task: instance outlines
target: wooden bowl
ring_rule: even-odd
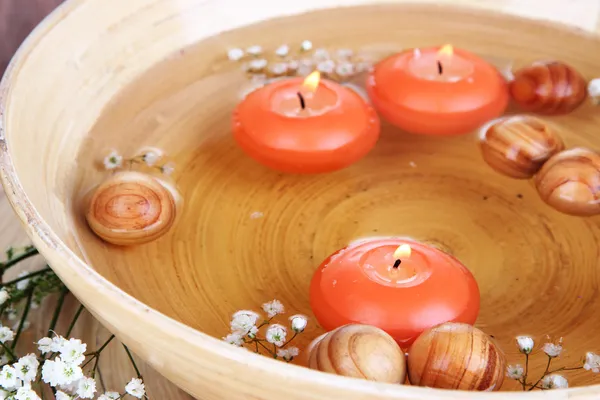
[[[227,60],[227,49],[258,44],[272,50],[283,43],[298,44],[307,38],[316,45],[397,51],[406,47],[448,43],[520,67],[539,59],[559,59],[573,66],[588,80],[600,71],[600,39],[579,30],[500,14],[450,7],[355,0],[254,1],[180,0],[69,0],[44,21],[28,39],[10,66],[0,89],[0,173],[7,194],[29,235],[59,276],[96,317],[153,367],[194,396],[202,399],[325,400],[335,399],[486,399],[490,393],[469,393],[376,383],[331,375],[270,359],[223,343],[233,311],[259,308],[262,303],[277,297],[291,312],[312,316],[308,299],[309,280],[323,258],[355,239],[375,235],[402,235],[438,245],[462,261],[473,272],[483,294],[477,326],[494,337],[507,354],[508,363],[522,362],[513,342],[518,334],[563,336],[569,352],[560,361],[565,365],[577,364],[586,351],[599,351],[600,341],[593,333],[600,327],[597,263],[600,218],[566,216],[543,203],[530,181],[511,179],[494,171],[482,160],[476,134],[450,138],[412,136],[384,124],[379,144],[366,158],[346,169],[330,174],[301,176],[276,173],[254,162],[236,146],[230,131],[231,110],[252,84],[241,71],[241,64]],[[112,148],[130,156],[143,146],[157,146],[177,163],[173,181],[183,199],[178,218],[168,233],[156,241],[135,247],[116,247],[99,240],[86,225],[83,198],[110,174],[97,165]],[[587,102],[572,113],[551,119],[563,129],[565,146],[599,148],[600,113]],[[568,399],[597,399],[600,391],[591,373],[571,374]],[[298,344],[301,348],[323,332],[312,320]],[[542,373],[545,359],[531,360],[532,376]],[[538,398],[536,394],[506,393],[505,399]],[[507,380],[502,390],[518,389],[516,382]]]

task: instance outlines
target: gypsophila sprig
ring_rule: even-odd
[[[133,169],[135,165],[143,167],[160,172],[164,175],[171,175],[175,169],[175,165],[172,161],[168,162],[160,163],[163,158],[162,152],[157,149],[155,150],[146,150],[131,157],[127,158],[115,151],[113,151],[104,158],[103,165],[105,170],[119,170],[124,168]]]
[[[542,375],[534,382],[530,381],[528,376],[530,360],[534,345],[534,340],[528,336],[520,336],[516,338],[516,344],[519,351],[525,356],[525,368],[521,364],[511,365],[507,366],[506,376],[511,379],[518,381],[524,391],[530,391],[536,389],[546,390],[568,388],[568,379],[561,374],[557,374],[557,372],[564,372],[584,369],[596,373],[600,373],[600,357],[594,353],[590,352],[586,353],[585,359],[580,366],[568,367],[551,368],[553,361],[559,358],[563,351],[563,339],[562,337],[555,341],[549,339],[541,345],[542,353],[546,358],[546,368]]]
[[[224,341],[238,347],[243,347],[259,354],[267,355],[273,358],[289,362],[299,355],[300,350],[296,347],[288,346],[295,338],[305,330],[309,319],[305,315],[297,314],[292,316],[288,319],[290,328],[293,335],[288,339],[288,328],[282,324],[274,321],[275,318],[285,313],[285,306],[278,300],[275,299],[262,305],[262,310],[267,314],[263,317],[256,312],[251,310],[241,310],[234,313],[230,323],[231,332],[223,338]],[[265,328],[264,337],[260,335],[263,328]]]

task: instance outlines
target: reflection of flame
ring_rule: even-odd
[[[393,255],[395,259],[399,259],[406,258],[410,257],[411,253],[411,249],[410,245],[406,244],[402,244],[395,250],[394,255]]]
[[[451,45],[444,45],[438,52],[439,55],[443,55],[450,56],[453,54],[453,46]]]
[[[303,83],[303,87],[311,92],[317,91],[316,90],[319,84],[320,78],[320,72],[318,71],[314,71],[306,77]]]

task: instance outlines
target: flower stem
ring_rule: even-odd
[[[0,287],[5,287],[16,283],[33,277],[47,272],[52,270],[51,269],[50,267],[46,267],[46,268],[39,270],[21,277],[15,279],[11,281],[0,284]]]
[[[62,290],[59,298],[49,327],[48,330],[47,336],[51,336],[50,335],[54,330],[56,326],[59,316],[63,306],[65,298],[69,291],[65,286]]]
[[[293,336],[286,342],[281,346],[282,349],[286,347],[286,346],[295,339],[298,334],[298,332],[295,332]]]
[[[10,268],[22,261],[38,254],[39,253],[37,249],[33,247],[32,247],[28,249],[27,248],[25,252],[14,258],[13,258],[5,263],[1,264],[0,265],[0,273],[4,274],[3,273]]]
[[[83,364],[81,368],[83,368],[89,364],[89,363],[95,359],[96,359],[96,366],[98,361],[100,354],[108,345],[115,337],[115,335],[111,335],[109,339],[97,350],[87,356],[91,355],[92,357],[87,361]]]
[[[66,333],[65,337],[69,337],[80,315],[84,309],[84,305],[80,305],[70,324]]]
[[[274,353],[262,343],[258,341],[256,343],[262,347],[270,354],[274,357],[276,356],[276,353]]]
[[[131,353],[127,346],[124,343],[123,345],[124,349],[125,349],[130,360],[134,368],[138,378],[143,380],[142,376],[139,370]]]
[[[552,360],[552,357],[548,356],[548,361],[545,370],[543,374],[531,387],[528,391],[532,391],[541,381],[549,372],[549,368]]]
[[[548,374],[549,374],[561,371],[567,371],[578,370],[583,369],[583,366],[578,366],[580,367],[562,367],[548,372]]]
[[[17,360],[17,358],[14,353],[5,343],[1,342],[0,343],[0,344],[4,349],[13,361]]]
[[[525,354],[525,371],[521,381],[523,390],[524,392],[526,389],[527,382],[528,368],[529,358],[529,354]]]
[[[17,344],[19,338],[22,332],[27,318],[30,310],[34,292],[34,288],[33,286],[28,289],[28,296],[26,301],[25,306],[19,325],[12,344],[12,349],[14,350]]]

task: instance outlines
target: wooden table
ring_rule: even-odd
[[[600,0],[437,0],[438,3],[460,4],[512,13],[528,17],[557,21],[575,26],[588,31],[600,32]],[[63,0],[0,0],[0,74],[4,69],[12,54],[31,29],[49,12]],[[103,380],[108,390],[121,391],[128,380],[134,376],[134,372],[122,347],[114,340],[104,353],[100,364]],[[12,245],[28,245],[29,241],[20,226],[5,198],[4,193],[0,191],[0,250]],[[158,374],[140,362],[138,363],[146,380],[148,392],[151,399],[185,400],[192,399]],[[86,313],[80,318],[72,336],[82,338],[88,345],[88,349],[92,350],[100,346],[110,334],[90,315]],[[30,320],[33,326],[24,333],[22,342],[29,343],[45,335],[49,320],[55,304],[55,299],[50,299],[34,313]],[[65,327],[79,305],[75,299],[71,298],[67,301],[57,328],[58,333],[64,332]],[[31,268],[44,262],[38,257],[22,267]]]

